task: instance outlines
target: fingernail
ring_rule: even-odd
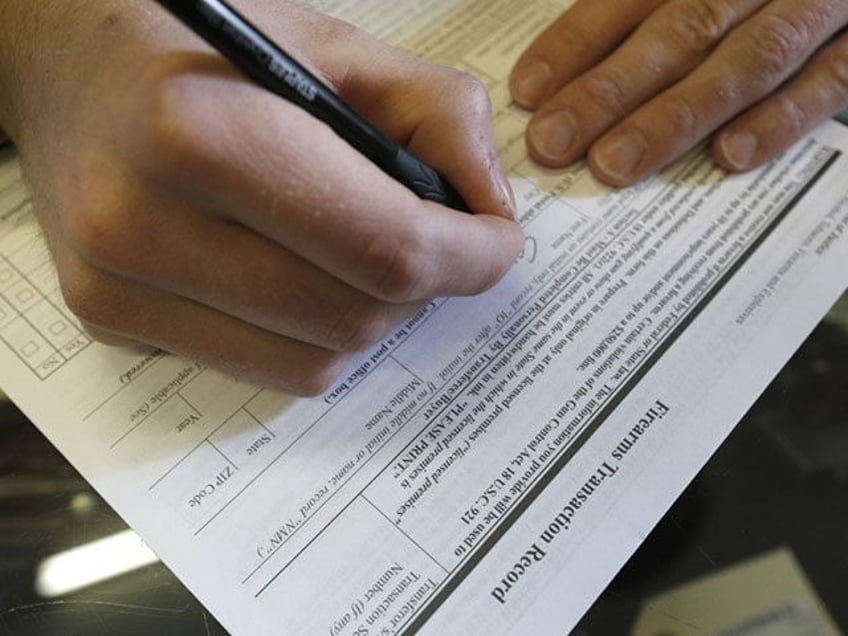
[[[642,134],[632,131],[615,134],[600,142],[592,151],[592,161],[597,169],[611,180],[616,182],[625,181],[638,167],[643,159],[645,151],[645,141]]]
[[[720,143],[722,153],[729,164],[736,170],[744,170],[750,167],[758,149],[759,144],[756,136],[749,132],[740,132],[738,133],[729,133],[722,136]]]
[[[513,98],[521,105],[525,107],[535,107],[547,96],[553,77],[553,72],[547,63],[536,60],[517,67],[511,77],[510,86]]]
[[[528,141],[538,158],[553,163],[559,163],[565,160],[577,134],[576,121],[570,112],[563,110],[554,110],[533,121],[528,128]]]
[[[494,173],[495,179],[501,191],[504,210],[508,213],[510,219],[515,220],[517,213],[517,206],[514,192],[508,179],[504,172],[500,168],[495,168]]]

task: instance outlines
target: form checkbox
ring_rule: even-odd
[[[38,344],[34,341],[30,341],[21,347],[20,351],[24,357],[29,358],[36,354],[40,348]]]
[[[18,301],[23,304],[29,303],[35,296],[35,292],[31,288],[25,287],[16,293],[15,296]]]
[[[61,320],[55,322],[51,324],[48,328],[49,333],[54,336],[58,336],[65,332],[68,328],[67,322]]]

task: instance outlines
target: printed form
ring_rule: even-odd
[[[564,7],[563,2],[425,0],[397,2],[313,2],[393,43],[480,75],[493,93],[498,140],[518,198],[526,248],[510,274],[494,290],[476,298],[435,300],[350,366],[325,395],[307,401],[242,384],[190,361],[159,352],[108,348],[90,341],[62,302],[54,272],[33,216],[18,164],[9,151],[0,165],[0,385],[233,634],[564,634],[570,630],[848,283],[848,129],[829,122],[781,158],[751,175],[728,177],[698,151],[655,178],[618,192],[602,187],[582,168],[546,172],[527,159],[522,141],[527,116],[509,104],[504,78],[522,47]]]

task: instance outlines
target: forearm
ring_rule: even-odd
[[[9,127],[10,113],[12,108],[13,70],[19,66],[18,41],[16,23],[24,3],[17,0],[9,0],[0,5],[0,122],[6,122],[5,127]],[[1,125],[0,128],[0,145],[8,141],[8,136]]]
[[[116,2],[112,0],[81,0],[74,2],[67,0],[3,0],[0,4],[0,135],[10,139],[22,147],[30,145],[35,130],[43,130],[44,121],[67,119],[68,112],[59,112],[57,95],[81,94],[78,85],[95,80],[91,75],[92,65],[84,62],[106,55],[109,40],[117,36],[109,26],[109,16],[132,10],[136,2]],[[61,100],[61,109],[69,105],[67,100]],[[84,109],[87,104],[79,103],[74,105]]]
[[[23,113],[26,109],[26,103],[33,103],[35,96],[27,96],[42,84],[42,79],[38,74],[43,72],[41,67],[43,40],[48,34],[54,21],[49,16],[61,9],[61,4],[50,0],[33,3],[28,0],[7,0],[0,4],[0,123],[0,139],[16,138],[23,126]]]

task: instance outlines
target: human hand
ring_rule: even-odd
[[[302,110],[252,84],[155,3],[91,0],[69,3],[4,0],[0,13],[0,120],[20,151],[40,221],[55,260],[66,303],[96,338],[109,342],[140,341],[202,361],[244,379],[303,394],[322,392],[351,354],[373,344],[433,296],[476,294],[496,282],[510,266],[523,243],[519,227],[512,220],[509,186],[499,167],[492,139],[488,98],[477,81],[385,46],[353,28],[285,2],[256,0],[243,10],[385,132],[446,175],[477,215],[464,214],[418,199]]]
[[[630,184],[665,166],[711,135],[715,161],[730,171],[747,171],[780,153],[823,120],[848,106],[848,2],[827,0],[579,0],[527,49],[511,74],[511,91],[517,103],[536,111],[526,133],[530,154],[540,163],[554,167],[566,166],[586,155],[591,169],[600,180],[617,186]]]

